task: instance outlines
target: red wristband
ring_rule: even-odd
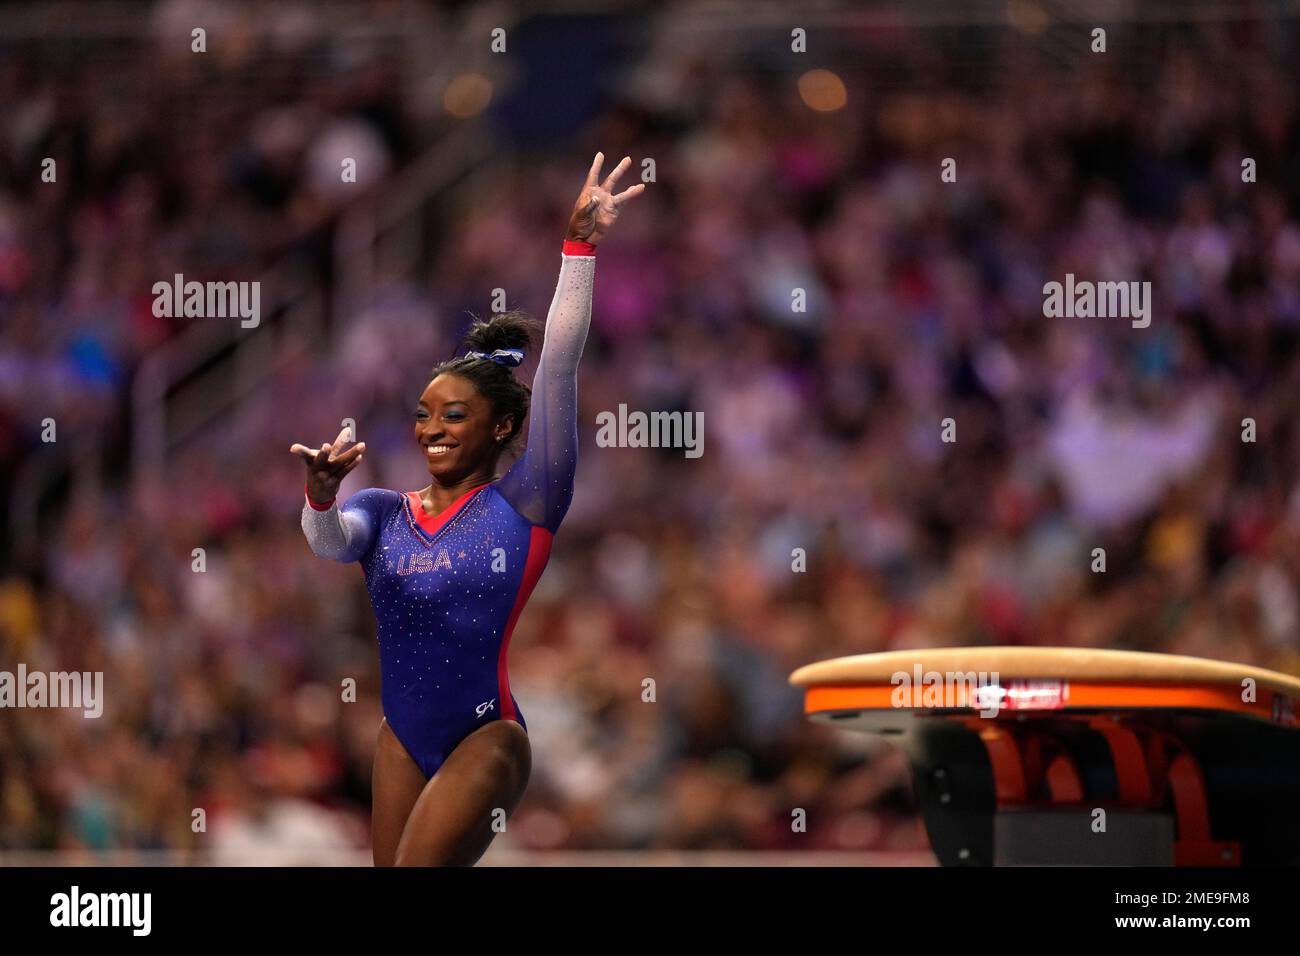
[[[336,500],[336,496],[331,498],[329,501],[323,504],[319,504],[310,499],[307,486],[306,484],[304,487],[304,494],[308,503],[314,510],[321,511],[326,511],[330,509]]]
[[[594,256],[596,249],[596,245],[583,241],[565,239],[563,246],[563,254],[571,256]]]

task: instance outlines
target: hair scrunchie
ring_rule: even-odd
[[[524,351],[517,349],[497,349],[490,353],[479,351],[469,351],[466,356],[489,360],[505,366],[517,366],[521,364],[524,357]]]

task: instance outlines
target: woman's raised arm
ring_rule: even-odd
[[[626,156],[602,183],[597,184],[604,154],[597,153],[573,210],[564,242],[559,278],[546,322],[542,352],[533,382],[527,445],[522,456],[497,485],[504,498],[527,520],[555,532],[572,501],[578,447],[576,373],[590,325],[596,248],[617,218],[622,205],[645,190],[640,183],[614,196],[611,190],[632,161]]]

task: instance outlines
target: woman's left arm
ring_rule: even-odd
[[[500,481],[497,488],[514,508],[531,522],[556,531],[572,500],[578,446],[576,372],[590,324],[595,265],[595,251],[618,216],[622,204],[644,191],[644,184],[638,184],[614,196],[613,186],[632,161],[626,156],[602,183],[597,185],[604,154],[597,153],[581,193],[575,203],[564,242],[559,279],[546,322],[543,345],[533,385],[527,445],[523,455]]]

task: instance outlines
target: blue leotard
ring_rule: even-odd
[[[315,554],[341,561],[360,561],[377,621],[383,712],[396,736],[425,774],[431,777],[459,742],[487,721],[511,718],[527,728],[508,681],[507,655],[511,633],[548,560],[553,537],[570,505],[577,459],[576,370],[589,327],[594,269],[594,247],[567,242],[533,387],[526,450],[500,480],[468,490],[437,517],[426,514],[418,493],[368,488],[353,494],[340,509],[335,503],[323,510],[306,501],[302,525]]]

